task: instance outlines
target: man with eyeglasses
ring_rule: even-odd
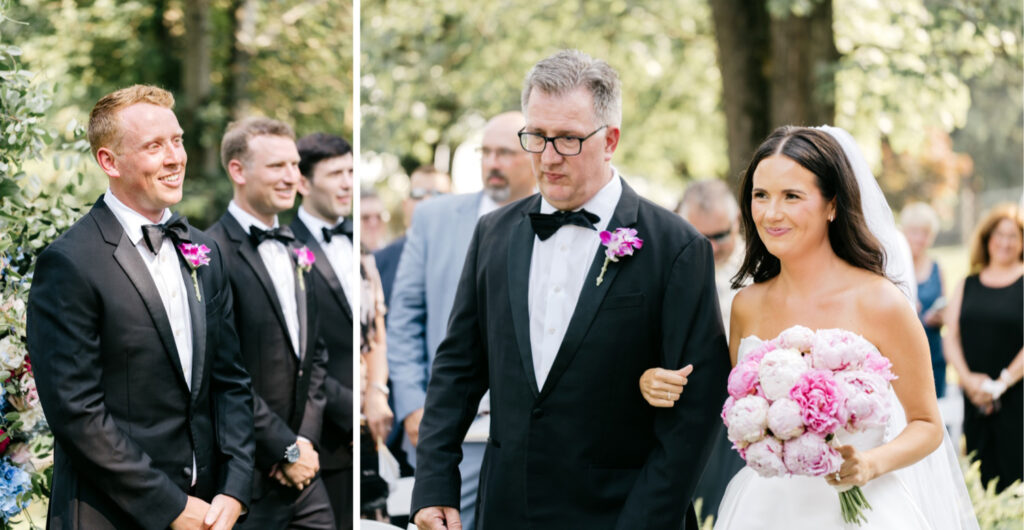
[[[493,117],[485,127],[480,149],[483,191],[444,197],[417,206],[406,247],[402,255],[389,314],[388,353],[396,416],[402,424],[404,437],[402,445],[410,464],[415,466],[415,449],[432,360],[445,331],[465,257],[478,218],[504,205],[533,194],[535,182],[529,156],[518,144],[516,133],[525,124],[522,112],[506,112]],[[471,431],[463,446],[461,505],[464,512],[471,514],[476,500],[478,479],[486,440],[488,407],[485,398],[473,420]],[[462,528],[473,529],[471,515]]]
[[[665,529],[696,528],[690,499],[705,462],[725,394],[729,358],[715,291],[712,250],[706,239],[675,214],[639,197],[610,163],[621,137],[621,95],[618,75],[607,63],[568,49],[538,62],[527,75],[521,97],[526,123],[519,133],[522,148],[529,152],[541,193],[480,218],[471,240],[444,341],[435,355],[420,430],[412,510],[420,529],[459,528],[460,445],[484,393],[490,391],[490,422],[475,518],[478,529],[638,528]],[[653,408],[640,398],[637,382],[645,369],[660,366],[676,369],[690,364],[695,375],[674,408]],[[601,243],[622,248],[600,232],[605,230],[642,239],[612,262]]]
[[[428,199],[451,193],[451,179],[449,175],[431,165],[425,165],[417,168],[410,174],[410,186],[409,193],[402,203],[404,223],[407,231],[411,224],[414,211],[418,204]],[[391,243],[383,248],[374,252],[374,256],[380,276],[385,299],[385,305],[389,306],[399,261],[406,243],[407,235],[403,234]]]
[[[715,268],[715,282],[724,325],[728,333],[731,304],[736,292],[731,286],[731,278],[735,275],[742,263],[744,247],[739,235],[739,207],[734,195],[722,180],[708,179],[693,182],[687,188],[677,208],[677,212],[708,239],[714,252]],[[724,429],[719,426],[720,433],[693,497],[702,499],[702,514],[715,514],[730,479],[746,464],[732,448]]]

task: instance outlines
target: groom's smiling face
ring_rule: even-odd
[[[620,129],[616,126],[599,122],[594,109],[593,96],[587,88],[580,87],[560,95],[552,95],[535,88],[530,94],[526,110],[526,131],[550,137],[568,136],[584,138],[603,126],[607,126],[583,142],[581,152],[573,157],[559,154],[551,143],[547,142],[542,153],[531,153],[533,168],[538,180],[539,191],[551,205],[560,210],[573,210],[579,208],[597,193],[611,178],[612,172],[610,162],[618,142]]]

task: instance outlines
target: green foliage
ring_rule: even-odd
[[[701,0],[649,3],[614,0],[515,2],[428,2],[421,0],[392,0],[362,3],[362,140],[365,151],[390,152],[404,159],[406,168],[433,160],[433,150],[438,144],[458,145],[487,118],[502,111],[520,108],[520,92],[525,74],[534,63],[561,48],[574,47],[609,62],[618,71],[623,83],[623,135],[614,161],[624,173],[647,176],[658,182],[677,182],[683,178],[721,174],[728,164],[725,155],[725,125],[719,102],[721,84],[708,4]]]
[[[1018,480],[1001,492],[996,493],[996,479],[991,480],[987,485],[982,482],[980,471],[980,461],[972,461],[968,458],[961,455],[961,467],[964,472],[967,487],[981,530],[1019,530],[1024,519],[1024,485]]]

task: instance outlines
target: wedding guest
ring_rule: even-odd
[[[729,318],[732,302],[737,291],[732,288],[731,280],[739,270],[743,260],[744,246],[739,234],[740,220],[740,210],[735,197],[723,180],[715,179],[695,181],[687,187],[676,211],[710,242],[713,252],[715,264],[715,280],[719,303],[726,334],[729,330]],[[704,472],[694,494],[694,500],[701,499],[701,516],[716,514],[721,500],[729,481],[746,464],[734,450],[723,426],[719,425],[717,439]],[[685,376],[665,374],[681,384]],[[646,372],[658,371],[662,369],[651,369]]]
[[[278,224],[278,213],[292,208],[301,176],[299,169],[300,158],[291,127],[279,121],[255,116],[230,124],[221,142],[221,161],[233,184],[234,195],[225,214],[208,230],[222,248],[230,278],[243,359],[253,381],[256,458],[252,505],[247,518],[238,528],[266,530],[296,527],[327,530],[335,527],[328,494],[317,474],[321,466],[316,443],[320,438],[325,403],[324,384],[328,356],[317,318],[317,298],[329,293],[317,293],[308,248],[297,242],[290,228]]]
[[[407,231],[413,219],[413,212],[417,205],[428,199],[450,193],[451,189],[451,177],[446,173],[438,170],[433,166],[427,165],[415,169],[410,176],[410,188],[408,196],[402,202],[403,220]],[[377,268],[380,274],[384,295],[385,304],[390,306],[391,296],[399,261],[407,238],[407,234],[403,234],[387,246],[374,252]]]
[[[108,178],[108,190],[97,199],[91,211],[40,254],[35,269],[27,313],[27,343],[41,403],[54,436],[54,464],[47,522],[48,528],[93,530],[133,528],[230,529],[250,501],[254,459],[252,393],[239,351],[223,248],[168,209],[182,199],[187,157],[171,93],[153,86],[135,85],[103,96],[91,111],[87,133],[95,160]]]
[[[411,465],[415,466],[415,450],[432,361],[445,331],[462,268],[477,219],[503,206],[532,194],[536,183],[528,154],[520,147],[516,134],[525,124],[522,112],[507,112],[494,117],[485,126],[481,150],[481,165],[484,188],[481,192],[440,197],[417,206],[400,263],[390,308],[388,336],[388,358],[396,411],[404,430],[403,449]],[[461,503],[464,529],[471,530],[488,422],[488,405],[485,397],[471,427],[471,432],[483,434],[463,442],[463,459],[459,466],[462,479]]]
[[[984,483],[998,478],[997,490],[1001,491],[1024,475],[1024,388],[1020,381],[1024,375],[1024,216],[1019,206],[1007,203],[992,209],[976,227],[970,250],[970,275],[954,289],[945,318],[947,329],[944,346],[948,362],[955,368],[964,392],[964,432],[968,451],[981,461],[981,476]]]
[[[902,211],[900,217],[902,231],[910,245],[917,282],[917,313],[924,327],[928,340],[937,395],[940,398],[945,395],[946,375],[946,363],[943,351],[941,332],[945,302],[941,273],[938,263],[927,254],[939,230],[939,217],[927,203],[915,202],[906,205]]]
[[[540,193],[483,216],[475,224],[453,304],[446,337],[436,349],[421,422],[411,514],[420,529],[460,528],[461,446],[485,392],[490,391],[490,423],[475,514],[476,527],[485,529],[640,528],[695,528],[690,499],[711,447],[712,428],[717,425],[729,366],[713,278],[713,258],[710,244],[678,216],[643,199],[628,185],[611,163],[621,136],[621,88],[618,74],[608,64],[576,50],[563,50],[537,63],[527,75],[521,97],[526,126],[518,133],[521,148],[529,152]],[[676,369],[691,363],[696,374],[675,408],[655,409],[639,399],[636,382],[644,370],[658,365]],[[602,246],[601,231],[615,231],[618,237]]]
[[[357,285],[351,273],[355,257],[352,241],[352,227],[353,157],[351,145],[344,138],[324,133],[314,133],[298,140],[300,178],[297,189],[303,200],[296,217],[290,226],[298,241],[310,248],[316,258],[309,273],[310,283],[317,294],[317,313],[322,324],[319,329],[328,351],[327,373],[324,383],[326,400],[320,447],[321,478],[329,496],[337,528],[351,528],[353,517],[353,494],[352,481],[353,459],[352,413],[353,385],[352,354],[353,297],[358,296]]]
[[[361,450],[361,480],[360,484],[361,518],[389,522],[387,507],[388,485],[379,474],[379,451],[383,447],[393,423],[393,417],[388,401],[389,389],[387,385],[388,375],[386,348],[385,308],[379,274],[372,253],[363,251],[360,265],[360,333],[361,401],[363,417],[360,422]]]
[[[380,249],[385,243],[387,231],[387,225],[390,219],[390,215],[378,194],[372,190],[365,189],[360,191],[360,244],[371,252]]]

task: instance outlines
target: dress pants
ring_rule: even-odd
[[[264,496],[256,500],[254,499],[244,522],[236,525],[235,529],[248,530],[335,530],[335,522],[327,492],[321,479],[317,476],[309,486],[300,491],[291,487],[287,487],[275,482]]]
[[[351,530],[353,526],[353,491],[352,487],[353,473],[351,468],[339,469],[321,470],[321,479],[325,485],[336,524],[337,530]]]

